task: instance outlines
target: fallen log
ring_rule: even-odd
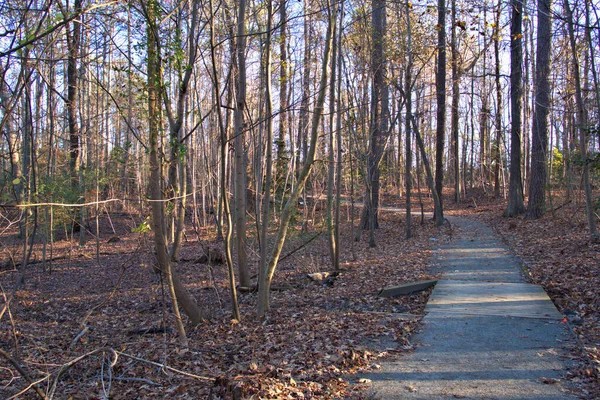
[[[428,289],[436,284],[438,280],[427,280],[421,281],[408,283],[396,286],[390,286],[382,289],[378,294],[379,296],[384,297],[388,297],[405,296]]]

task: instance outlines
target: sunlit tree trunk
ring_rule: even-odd
[[[326,218],[330,258],[333,270],[339,269],[339,264],[338,260],[339,254],[339,250],[337,246],[336,230],[334,226],[338,222],[334,218],[333,212],[334,206],[334,187],[341,184],[335,180],[335,162],[336,156],[335,149],[341,145],[340,143],[335,140],[336,134],[334,133],[336,116],[335,110],[336,102],[336,81],[337,77],[336,73],[338,44],[334,29],[334,37],[332,41],[332,57],[329,90],[329,122],[328,145],[328,169],[327,192],[327,203]]]

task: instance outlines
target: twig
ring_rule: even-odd
[[[15,368],[21,375],[30,385],[26,389],[25,391],[29,390],[30,387],[33,387],[36,392],[41,399],[46,400],[47,398],[44,393],[37,384],[39,382],[34,382],[25,370],[21,367],[19,363],[11,357],[9,353],[0,348],[0,355],[6,359],[9,363],[15,367]]]
[[[179,374],[193,378],[198,380],[205,381],[214,382],[215,378],[206,377],[197,375],[176,369],[165,364],[163,364],[149,360],[129,354],[114,350],[112,351],[121,356],[150,364],[155,366],[160,367]]]
[[[69,346],[69,350],[72,350],[76,345],[81,338],[82,337],[89,331],[89,327],[86,325],[84,325],[84,328],[78,333]]]
[[[46,376],[36,381],[31,383],[25,388],[24,389],[8,398],[7,400],[12,400],[17,399],[28,391],[33,387],[38,384],[41,383],[46,380],[51,376],[49,375]]]
[[[122,381],[126,381],[141,382],[151,385],[158,386],[163,386],[160,384],[145,378],[131,377],[113,377],[114,380]]]

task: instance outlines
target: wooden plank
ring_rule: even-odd
[[[422,281],[408,283],[397,286],[391,286],[384,288],[379,292],[379,296],[384,297],[394,297],[403,295],[404,296],[427,289],[433,286],[437,283],[437,280],[428,280]]]

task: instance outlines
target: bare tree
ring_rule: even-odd
[[[259,281],[258,304],[257,312],[261,318],[269,311],[270,305],[270,289],[273,276],[277,266],[286,237],[292,215],[295,211],[298,199],[310,174],[315,158],[319,126],[322,115],[327,89],[327,72],[330,59],[333,36],[334,36],[335,18],[336,14],[335,7],[328,8],[328,25],[325,40],[325,46],[317,96],[311,124],[310,143],[305,163],[298,177],[297,184],[288,199],[282,211],[273,249],[267,266],[259,272]]]

